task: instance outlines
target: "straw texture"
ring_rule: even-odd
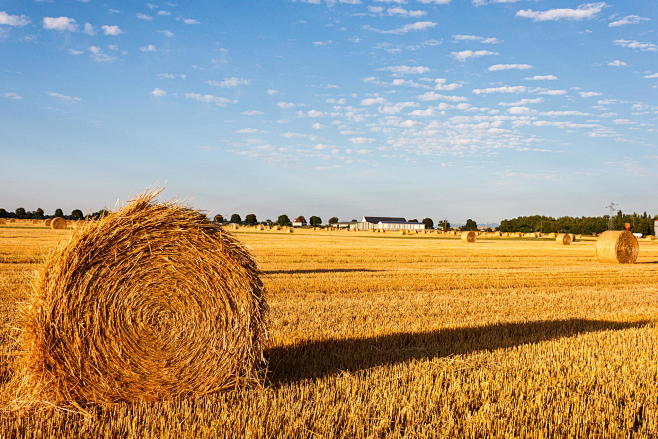
[[[558,234],[556,240],[557,243],[561,245],[570,245],[572,242],[572,235],[568,234]]]
[[[51,229],[66,229],[67,227],[67,221],[64,219],[60,217],[56,217],[51,220],[50,225]]]
[[[472,243],[476,242],[476,233],[473,231],[469,231],[467,232],[462,232],[461,234],[461,238],[462,242]]]
[[[158,192],[142,194],[120,210],[74,231],[67,241],[48,256],[35,282],[33,294],[24,314],[23,333],[20,342],[24,356],[19,360],[22,373],[18,392],[23,403],[46,402],[58,406],[88,402],[153,401],[180,396],[194,396],[233,389],[260,380],[266,304],[257,266],[245,248],[229,233],[197,211],[174,203],[157,203],[153,201]]]
[[[606,231],[599,236],[596,243],[596,249],[597,257],[600,262],[631,264],[636,262],[639,254],[639,245],[637,240],[630,231]]]

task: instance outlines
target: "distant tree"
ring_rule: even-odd
[[[331,217],[328,222],[328,223],[332,225],[337,223],[339,222],[339,218],[337,217]]]
[[[17,218],[22,219],[27,217],[27,214],[25,209],[21,207],[20,207],[16,209],[15,213]]]
[[[446,231],[450,230],[451,226],[450,222],[446,219],[445,219],[438,221],[438,226],[442,231]]]
[[[265,222],[268,226],[272,226],[274,223],[271,219],[267,219]]]
[[[426,229],[433,229],[434,227],[434,223],[432,219],[430,218],[424,218],[422,222],[425,226]]]
[[[461,228],[462,231],[477,231],[477,223],[473,220],[469,218],[466,222]]]
[[[59,209],[59,208],[55,210],[54,217],[59,217],[63,218],[64,216],[62,209]]]
[[[39,208],[38,207],[34,213],[34,218],[37,219],[44,219],[44,215],[45,213],[43,209]]]
[[[418,219],[412,219],[407,222],[415,223],[418,223]]]
[[[213,222],[220,224],[224,222],[224,217],[222,216],[224,215],[218,214],[213,217]]]
[[[90,215],[88,215],[88,218],[92,220],[98,220],[110,214],[111,213],[110,211],[105,209],[102,209],[98,211],[93,213]]]
[[[230,223],[238,224],[242,223],[242,220],[239,214],[235,213],[236,214],[232,214],[230,219]]]
[[[76,220],[80,220],[84,218],[83,212],[81,210],[77,209],[76,209],[71,212],[71,219]]]
[[[245,221],[247,225],[255,225],[258,223],[257,218],[255,214],[249,214],[245,216]]]
[[[351,222],[354,223],[359,222],[355,219],[352,219]]]
[[[292,225],[292,224],[288,216],[284,214],[282,215],[280,215],[277,220],[277,224],[280,226],[288,226]]]
[[[322,220],[320,217],[316,216],[311,216],[309,219],[309,224],[314,227],[319,226],[322,224]]]
[[[8,217],[8,213],[5,208],[0,208],[0,218],[6,218]]]

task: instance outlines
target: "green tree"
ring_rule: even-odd
[[[284,215],[280,215],[277,220],[277,224],[280,226],[291,226],[292,224],[289,218],[286,214],[282,214]]]
[[[76,220],[80,220],[84,218],[83,212],[79,209],[76,209],[71,212],[71,219]]]
[[[257,218],[255,214],[249,214],[245,216],[245,221],[247,225],[255,225],[258,223]]]
[[[339,222],[339,218],[337,217],[331,217],[328,222],[332,225],[337,223]]]
[[[216,224],[221,224],[224,222],[224,218],[223,215],[219,214],[218,214],[213,217],[213,222],[218,223]]]
[[[463,231],[477,231],[477,223],[473,220],[469,218],[466,222],[460,229]]]
[[[22,219],[27,217],[26,211],[24,208],[20,207],[16,209],[15,213],[17,218]]]
[[[0,208],[0,218],[6,218],[8,217],[8,213],[5,208]]]
[[[55,211],[54,217],[59,217],[63,218],[64,216],[62,209],[57,208]]]
[[[43,209],[39,208],[38,207],[34,213],[35,220],[36,219],[44,219],[44,213],[45,213]]]
[[[433,229],[434,227],[434,223],[432,219],[430,218],[424,218],[422,222],[425,226],[426,229]]]
[[[319,226],[322,224],[322,220],[320,217],[316,216],[311,216],[309,219],[309,224],[314,227]]]
[[[446,219],[442,219],[444,220],[439,220],[438,224],[438,228],[442,230],[442,231],[446,231],[450,230],[451,226],[450,222]]]
[[[233,214],[232,214],[230,219],[230,223],[239,224],[243,223],[242,222],[242,220],[239,214],[235,213]]]

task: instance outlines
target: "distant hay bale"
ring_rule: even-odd
[[[67,221],[64,219],[60,217],[57,217],[53,218],[50,224],[50,228],[53,229],[66,229],[67,227]]]
[[[155,203],[156,192],[141,195],[118,211],[75,231],[46,259],[34,284],[33,293],[23,314],[23,331],[20,338],[21,355],[17,362],[16,404],[27,406],[43,402],[50,406],[73,406],[85,402],[105,404],[126,401],[152,401],[199,395],[234,389],[262,380],[265,303],[264,290],[256,264],[244,246],[225,229],[209,221],[203,213],[174,203]]]
[[[655,240],[655,236],[653,235],[647,235],[645,238],[648,240]]]
[[[1,218],[0,219],[0,225],[4,225],[6,224],[6,220]]]
[[[44,220],[44,226],[46,227],[50,227],[51,221],[52,223],[52,218],[51,218]]]
[[[556,242],[561,245],[570,245],[572,242],[572,238],[570,234],[558,234],[556,238]]]
[[[576,242],[577,240],[577,238],[575,234],[570,234],[572,239],[572,242]]]
[[[292,228],[288,228],[287,231],[287,233],[294,233],[294,229]]]
[[[639,245],[635,236],[630,231],[606,231],[599,236],[596,242],[596,251],[597,257],[600,262],[620,263],[625,264],[631,264],[636,262],[639,254]]]
[[[472,231],[467,231],[469,232],[462,232],[461,234],[461,238],[462,242],[472,243],[476,242],[476,232]]]

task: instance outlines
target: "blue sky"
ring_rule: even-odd
[[[261,220],[282,214],[336,216],[347,220],[365,215],[447,218],[458,224],[470,216],[483,223],[523,214],[600,215],[613,200],[625,211],[657,211],[655,189],[658,182],[658,3],[652,0],[603,2],[503,0],[278,0],[169,2],[78,0],[0,0],[0,206],[91,211],[123,201],[147,187],[166,185],[165,198],[178,197],[212,213],[256,213]]]

